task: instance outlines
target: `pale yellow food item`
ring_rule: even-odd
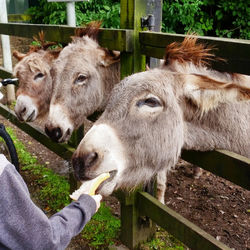
[[[98,188],[101,183],[110,177],[110,174],[108,173],[104,173],[93,179],[88,181],[84,181],[80,187],[80,188],[73,192],[70,196],[70,198],[74,200],[78,200],[78,199],[82,193],[83,194],[95,195],[95,192],[97,188]]]

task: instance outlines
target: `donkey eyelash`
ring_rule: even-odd
[[[40,72],[40,74],[39,72],[36,76],[35,74],[34,80],[36,80],[40,78],[44,77],[44,74]]]
[[[142,107],[140,106],[146,105],[153,108],[155,107],[159,107],[162,106],[161,102],[157,99],[153,97],[151,97],[149,98],[143,99],[138,101],[136,104],[137,107]]]
[[[74,84],[79,85],[83,85],[84,83],[88,78],[88,76],[83,74],[79,74],[76,79],[75,78]]]

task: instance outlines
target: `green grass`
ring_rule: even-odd
[[[120,229],[120,220],[112,215],[110,209],[103,203],[102,203],[100,208],[96,214],[92,217],[91,221],[87,224],[82,232],[82,238],[88,241],[89,245],[97,249],[103,248],[113,244],[118,241]]]
[[[142,250],[156,249],[173,250],[182,250],[187,249],[183,244],[171,235],[164,230],[159,227],[157,227],[157,230],[154,238],[150,241],[139,246],[139,249]]]

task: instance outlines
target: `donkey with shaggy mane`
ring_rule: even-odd
[[[39,35],[39,39],[35,37],[33,38],[41,44],[38,46],[30,46],[30,51],[26,54],[21,53],[17,51],[13,51],[13,56],[19,60],[14,69],[14,74],[19,80],[19,86],[17,92],[17,101],[15,107],[15,112],[19,120],[28,122],[33,121],[38,118],[42,118],[48,113],[51,96],[52,88],[52,79],[50,74],[50,70],[53,62],[58,56],[60,52],[60,49],[48,50],[50,46],[56,44],[52,42],[45,42],[44,37],[44,33],[40,31]]]
[[[135,74],[126,78],[113,89],[107,106],[101,117],[88,132],[82,140],[72,158],[73,165],[77,179],[82,180],[92,179],[104,172],[109,172],[113,175],[100,187],[99,192],[104,195],[109,195],[117,188],[132,188],[141,183],[146,182],[156,175],[162,187],[158,194],[158,198],[164,203],[164,197],[166,174],[177,162],[181,154],[181,149],[206,151],[217,149],[225,149],[250,158],[250,77],[245,75],[221,73],[210,69],[204,65],[208,61],[203,58],[213,58],[208,49],[204,51],[202,46],[193,48],[202,51],[197,54],[185,50],[190,43],[196,44],[196,39],[187,38],[181,45],[177,44],[168,47],[165,63],[161,68]],[[190,52],[194,57],[185,57],[185,52]],[[202,57],[197,59],[198,54]]]
[[[111,91],[115,84],[120,81],[120,73],[119,53],[105,49],[98,45],[97,38],[101,22],[92,22],[87,27],[78,29],[70,44],[63,49],[53,66],[51,72],[53,78],[54,84],[48,120],[45,126],[45,130],[48,136],[56,142],[64,142],[69,139],[73,131],[83,124],[86,117],[99,110],[103,111],[106,105]]]

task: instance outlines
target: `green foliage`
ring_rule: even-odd
[[[150,241],[140,246],[140,249],[142,250],[157,249],[176,250],[183,250],[188,248],[183,245],[183,244],[171,235],[164,230],[159,227],[157,227],[155,238],[154,238]]]
[[[97,20],[101,20],[102,22],[102,27],[107,28],[119,28],[120,24],[120,1],[118,0],[103,0],[101,1],[91,0],[89,1],[76,4],[76,8],[77,24],[78,25],[89,23],[90,21]]]
[[[192,30],[198,32],[202,32],[201,23],[196,21],[195,17],[199,11],[200,12],[203,1],[197,0],[171,0],[169,1],[164,1],[163,4],[163,12],[162,29],[164,32],[179,33],[188,32],[186,31]]]
[[[103,21],[102,26],[106,28],[119,28],[120,22],[120,0],[101,0],[103,1],[89,0],[91,1],[77,2],[75,3],[76,15],[76,20],[77,26],[88,23],[94,20],[99,20]],[[28,11],[28,15],[29,14],[33,16],[32,21],[34,23],[57,24],[66,24],[66,3],[48,3],[47,0],[40,0],[38,6],[31,7]]]
[[[201,35],[215,36],[240,38],[245,39],[250,39],[250,6],[249,1],[241,0],[228,0],[230,1],[218,0],[163,0],[163,27],[162,31],[167,32],[178,33],[195,32]]]
[[[57,24],[65,24],[66,22],[66,4],[64,3],[60,3],[54,2],[48,3],[47,0],[39,0],[39,4],[28,9],[27,14],[28,14],[32,15],[32,20],[30,20],[34,23]]]
[[[250,6],[249,1],[241,0],[230,0],[226,1],[222,0],[163,0],[163,15],[162,32],[180,33],[195,32],[202,35],[228,37],[229,38],[235,38],[250,39]],[[91,0],[86,2],[78,2],[75,4],[76,8],[77,26],[82,25],[94,20],[102,20],[103,22],[102,26],[105,28],[119,28],[120,24],[120,0]],[[66,24],[66,7],[65,3],[48,3],[47,0],[39,0],[39,5],[30,8],[28,12],[29,14],[33,15],[32,22],[36,23],[57,24]]]
[[[94,247],[95,249],[104,248],[104,246],[109,247],[107,246],[112,245],[118,240],[120,228],[120,220],[112,215],[109,208],[104,204],[102,203],[100,208],[97,213],[93,216],[91,220],[85,227],[82,233],[82,237],[86,240],[88,241],[89,245]]]

